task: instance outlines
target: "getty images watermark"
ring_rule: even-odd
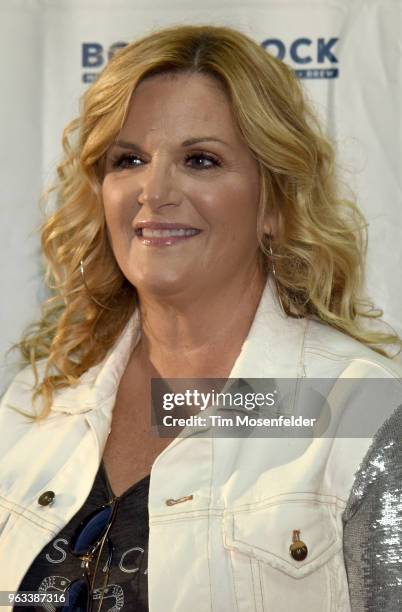
[[[186,417],[173,416],[173,414],[166,414],[162,416],[162,422],[165,427],[261,427],[312,427],[317,419],[291,415],[287,418],[282,414],[275,417],[257,416],[250,412],[260,408],[273,408],[277,399],[277,390],[268,393],[250,392],[218,392],[213,389],[209,392],[203,392],[196,389],[187,389],[182,393],[176,393],[168,392],[162,393],[162,406],[164,411],[172,411],[177,408],[198,409],[202,414],[192,414]],[[245,414],[236,414],[229,416],[214,413],[208,414],[203,412],[210,408],[228,408],[237,409],[243,409],[249,412]]]
[[[152,379],[152,430],[162,437],[201,435],[222,437],[371,437],[383,422],[386,415],[390,416],[395,409],[402,404],[401,379],[309,379],[305,378],[291,379]]]

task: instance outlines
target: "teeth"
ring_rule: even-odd
[[[162,237],[184,236],[188,236],[196,234],[198,230],[192,229],[156,229],[142,228],[141,230],[142,236],[150,238],[155,237],[159,237],[164,238]]]

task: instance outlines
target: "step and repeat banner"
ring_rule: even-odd
[[[1,188],[0,258],[1,264],[0,347],[0,393],[16,369],[17,353],[5,358],[6,351],[18,339],[25,326],[37,316],[45,293],[41,280],[41,266],[37,229],[42,219],[38,202],[41,192],[51,180],[61,153],[61,134],[66,123],[77,114],[79,98],[117,49],[143,34],[167,25],[190,24],[227,25],[241,30],[253,38],[268,51],[292,66],[336,145],[343,180],[355,193],[369,223],[367,290],[370,296],[385,313],[385,319],[402,335],[402,249],[401,162],[401,2],[397,0],[213,0],[40,0],[0,0],[1,94],[0,98],[1,162]]]

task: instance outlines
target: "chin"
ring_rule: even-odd
[[[139,295],[152,295],[156,297],[165,297],[174,296],[185,291],[185,290],[189,288],[191,282],[189,279],[185,279],[181,276],[173,275],[163,275],[157,274],[155,275],[148,275],[139,279],[129,279],[136,288]]]

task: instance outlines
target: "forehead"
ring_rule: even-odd
[[[218,80],[210,76],[202,74],[168,74],[150,76],[143,80],[133,92],[129,107],[127,118],[121,133],[142,136],[154,134],[175,133],[178,138],[193,135],[200,130],[206,133],[213,131],[215,135],[224,135],[233,139],[239,138],[239,133],[226,92]]]

